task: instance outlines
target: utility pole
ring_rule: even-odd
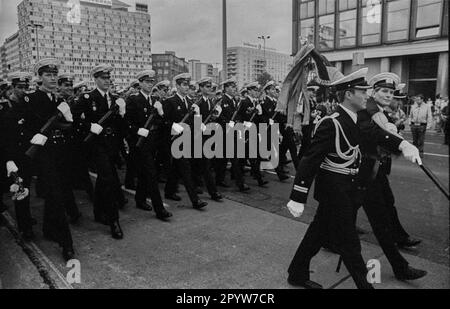
[[[223,71],[222,69],[224,81],[228,78],[227,69],[227,7],[226,0],[222,0],[223,14],[223,46],[222,44],[223,52],[223,57],[222,61],[223,65]]]
[[[262,35],[264,36],[260,36],[257,38],[263,40],[263,47],[264,51],[263,49],[264,57],[264,71],[267,71],[266,65],[267,67],[266,56],[266,40],[270,39],[272,37],[268,36],[266,36]]]

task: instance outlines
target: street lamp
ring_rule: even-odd
[[[266,36],[262,35],[264,36],[260,36],[257,38],[263,40],[264,56],[264,70],[266,70],[266,40],[270,39],[271,38],[270,36]]]
[[[40,59],[39,50],[38,33],[38,30],[39,28],[42,29],[44,28],[44,26],[40,24],[36,24],[32,22],[33,23],[28,24],[27,27],[30,27],[35,29],[36,45],[37,57],[37,61],[41,60]]]

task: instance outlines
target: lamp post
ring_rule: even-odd
[[[260,36],[257,38],[263,40],[263,48],[264,50],[263,49],[264,55],[264,69],[266,72],[266,40],[270,39],[272,37],[268,36],[266,36],[262,35],[264,36]]]
[[[40,24],[36,24],[32,22],[33,23],[28,24],[27,26],[35,29],[36,45],[37,57],[37,61],[41,60],[40,59],[39,50],[38,33],[38,30],[39,28],[42,29],[44,28],[44,26]]]

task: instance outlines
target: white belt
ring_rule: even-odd
[[[323,163],[320,167],[321,169],[326,170],[331,172],[340,174],[345,175],[351,175],[353,176],[358,174],[359,173],[359,169],[346,168],[334,167],[331,166]]]

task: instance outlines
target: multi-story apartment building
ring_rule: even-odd
[[[257,45],[245,44],[247,46],[241,47],[231,47],[227,49],[227,72],[228,78],[235,77],[240,88],[245,84],[251,82],[256,81],[258,77],[266,71],[271,75],[276,82],[282,82],[289,72],[292,67],[292,57],[289,55],[280,53],[268,48],[265,50]]]
[[[156,73],[156,77],[158,81],[167,80],[172,81],[175,76],[179,74],[189,72],[188,63],[185,58],[181,58],[177,57],[175,52],[166,50],[164,54],[153,54],[152,57],[153,69]]]
[[[193,80],[197,81],[201,79],[206,77],[210,77],[213,78],[214,76],[214,68],[212,64],[207,63],[203,63],[198,60],[189,60],[189,73],[193,76]]]
[[[9,72],[19,67],[20,67],[19,58],[19,48],[18,33],[13,34],[13,35],[6,39],[4,44],[1,49],[0,55],[1,63],[1,74],[5,80]]]
[[[80,0],[80,7],[69,7],[67,0],[23,0],[18,7],[19,30],[17,34],[18,38],[18,52],[15,56],[18,61],[9,70],[25,70],[32,71],[34,65],[38,59],[49,57],[57,58],[61,63],[61,72],[73,73],[77,81],[82,80],[91,81],[90,72],[93,66],[103,63],[109,64],[115,68],[113,75],[116,84],[120,87],[125,87],[134,79],[138,71],[151,68],[152,64],[151,51],[151,20],[146,0],[127,0],[130,4],[116,0]],[[7,55],[12,53],[6,42],[4,46]]]
[[[414,95],[420,93],[431,99],[437,94],[448,96],[448,16],[449,0],[293,0],[293,54],[296,54],[304,39],[312,43],[332,62],[345,74],[364,66],[369,68],[369,77],[384,71],[390,71],[398,74],[407,85],[408,95]]]

